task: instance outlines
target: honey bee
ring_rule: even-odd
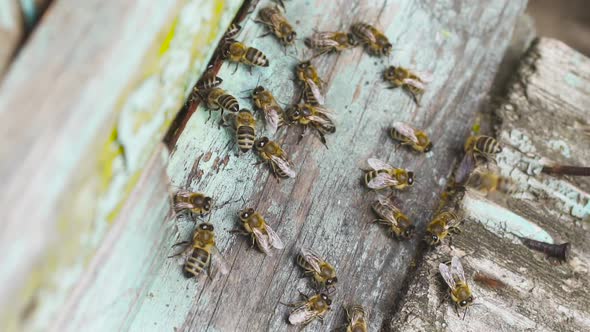
[[[260,85],[253,90],[252,95],[253,102],[255,109],[264,113],[265,121],[272,134],[276,133],[277,129],[285,125],[285,116],[283,108],[277,103],[272,93]]]
[[[511,194],[517,191],[517,186],[512,179],[504,177],[492,171],[481,168],[477,168],[469,177],[465,185],[474,189],[484,195],[490,194],[496,192],[500,192],[506,194]]]
[[[356,23],[352,25],[351,30],[355,37],[359,39],[360,42],[364,44],[367,50],[371,55],[382,56],[387,56],[391,53],[392,45],[389,41],[387,37],[380,31],[374,27],[368,24],[364,23]]]
[[[325,134],[334,133],[336,129],[335,125],[329,116],[332,112],[322,106],[313,106],[306,104],[299,104],[293,106],[286,111],[287,117],[291,123],[297,123],[302,126],[303,126],[304,130],[299,139],[300,142],[306,132],[308,127],[312,127],[318,134],[322,143],[326,146]]]
[[[329,287],[334,287],[338,281],[335,268],[329,263],[320,257],[320,255],[311,249],[307,248],[302,248],[301,251],[297,257],[297,264],[304,269],[304,274],[313,276],[313,280],[320,288]]]
[[[249,151],[253,147],[256,136],[256,120],[250,111],[246,109],[241,109],[238,113],[233,116],[233,127],[235,131],[237,143],[240,151],[244,153]]]
[[[174,199],[174,208],[176,211],[189,210],[190,212],[202,217],[210,213],[213,206],[213,201],[211,197],[209,197],[202,193],[198,193],[189,191],[184,189],[181,189],[175,194]]]
[[[228,28],[222,39],[225,40],[231,40],[238,35],[241,30],[242,27],[238,24],[234,23],[232,23]]]
[[[239,218],[245,231],[246,232],[238,231],[233,231],[251,236],[252,242],[252,247],[255,243],[260,250],[269,256],[272,256],[271,248],[283,249],[284,245],[279,237],[266,222],[262,215],[251,208],[247,208],[239,212]]]
[[[368,332],[368,318],[366,313],[363,307],[359,305],[354,305],[349,308],[351,309],[346,309],[346,311],[348,322],[346,332]]]
[[[269,67],[269,62],[267,58],[264,53],[257,49],[252,47],[247,46],[240,42],[234,40],[230,40],[225,42],[222,48],[222,58],[228,60],[237,64],[240,63],[251,66]]]
[[[451,211],[442,211],[435,216],[428,225],[426,229],[427,234],[425,240],[430,246],[434,246],[439,244],[451,233],[460,233],[459,225],[462,221],[456,213]]]
[[[279,144],[268,139],[268,137],[262,137],[254,142],[255,149],[259,154],[262,159],[261,163],[269,163],[273,176],[279,180],[279,178],[295,177],[296,173],[293,165]]]
[[[401,88],[405,91],[410,94],[412,98],[417,105],[420,105],[419,97],[424,93],[425,85],[427,83],[426,80],[421,78],[416,74],[407,69],[397,66],[391,66],[386,68],[383,74],[384,80],[392,85],[390,89]]]
[[[305,42],[306,46],[319,52],[316,56],[331,52],[340,52],[347,49],[352,48],[358,45],[357,41],[351,33],[341,32],[315,32],[311,37],[306,39]]]
[[[285,47],[286,46],[293,44],[296,38],[296,33],[290,24],[286,19],[278,7],[279,6],[269,6],[264,8],[259,11],[259,19],[255,21],[261,23],[268,27],[270,31],[264,35],[273,33]]]
[[[424,131],[416,129],[405,123],[401,122],[394,122],[393,126],[390,133],[392,138],[398,141],[403,145],[409,145],[413,149],[418,152],[428,152],[432,149],[433,145],[428,136]]]
[[[235,113],[239,111],[240,106],[236,98],[229,94],[224,90],[220,88],[216,87],[206,91],[204,98],[204,100],[209,110],[209,118],[211,115],[211,110],[216,111],[221,110],[221,116],[223,119],[223,111],[227,110]]]
[[[309,297],[301,293],[305,300],[303,301],[287,304],[286,305],[296,308],[289,314],[289,323],[293,325],[306,325],[316,319],[323,321],[324,316],[330,311],[332,302],[328,295],[323,293],[320,293],[313,296]]]
[[[190,253],[184,264],[184,271],[186,276],[190,278],[198,276],[204,269],[208,269],[208,274],[210,278],[213,274],[213,269],[217,269],[225,276],[229,271],[228,266],[223,257],[219,252],[216,246],[214,229],[213,225],[206,223],[201,223],[198,226],[192,237],[192,244],[188,246],[183,252],[169,257],[174,257],[180,255],[186,255]],[[176,244],[178,245],[187,243],[186,241]]]
[[[316,68],[312,65],[310,61],[305,61],[299,63],[296,67],[296,77],[298,81],[303,87],[303,94],[306,98],[305,99],[308,104],[317,105],[324,105],[324,97],[322,91],[324,86],[324,82],[319,76]]]
[[[476,136],[470,136],[467,140],[464,147],[466,154],[473,154],[476,159],[479,157],[485,158],[487,161],[494,160],[496,155],[503,151],[501,146],[494,138],[487,136],[480,135]]]
[[[453,256],[452,258],[450,267],[443,263],[439,264],[439,269],[440,273],[450,289],[450,294],[452,299],[455,304],[455,307],[465,308],[473,302],[474,298],[466,281],[462,265],[457,256]]]
[[[219,76],[218,78],[210,65],[209,68],[197,82],[193,88],[193,94],[195,97],[199,95],[201,90],[207,90],[211,89],[220,85],[223,81]]]
[[[388,226],[391,232],[399,239],[407,240],[413,237],[415,232],[415,227],[408,217],[397,208],[387,197],[379,196],[377,200],[372,203],[371,207],[380,219],[374,221]]]
[[[365,183],[368,188],[378,190],[390,187],[401,190],[413,185],[414,181],[414,173],[405,169],[397,168],[387,164],[380,160],[373,158],[369,158],[367,161],[371,169],[365,173]]]

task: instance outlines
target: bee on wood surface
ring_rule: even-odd
[[[210,213],[213,206],[213,202],[212,198],[202,193],[193,192],[183,189],[181,189],[175,194],[174,199],[174,209],[178,212],[184,210],[189,210],[190,212],[202,217]]]
[[[406,240],[412,238],[415,232],[415,227],[408,217],[403,213],[393,204],[389,198],[383,196],[379,196],[378,199],[373,202],[371,206],[373,210],[379,218],[374,221],[386,225],[395,236],[397,239]]]
[[[467,283],[462,265],[458,257],[453,255],[450,267],[443,263],[439,264],[439,269],[440,273],[450,289],[450,295],[456,307],[465,308],[471,304],[474,299],[470,288]]]
[[[502,147],[493,137],[479,135],[475,136],[471,135],[466,141],[464,146],[465,154],[456,171],[455,178],[456,183],[463,184],[467,181],[471,173],[475,168],[484,163],[489,162],[495,163],[495,158],[498,153],[502,152]]]
[[[283,249],[284,245],[280,238],[266,222],[262,215],[251,208],[247,208],[239,212],[239,218],[245,231],[246,232],[238,231],[233,231],[251,236],[253,247],[255,243],[261,251],[267,255],[272,256],[271,248]]]
[[[304,274],[307,276],[312,276],[314,281],[321,289],[326,287],[330,288],[334,288],[338,280],[336,274],[335,268],[321,257],[318,253],[308,248],[302,248],[297,257],[297,264],[304,269]]]
[[[295,177],[296,173],[293,165],[280,145],[277,143],[268,139],[268,137],[262,137],[254,142],[255,149],[261,157],[262,161],[261,163],[268,163],[271,169],[273,176],[279,180],[279,178]]]
[[[420,77],[416,74],[405,68],[397,66],[391,66],[386,68],[383,74],[383,77],[385,81],[391,84],[390,90],[391,89],[401,88],[405,91],[410,94],[415,103],[419,106],[420,104],[420,98],[424,91],[426,86],[427,80]]]
[[[323,321],[324,316],[330,311],[332,302],[330,298],[327,294],[321,293],[309,297],[301,293],[305,300],[298,302],[286,304],[287,305],[296,308],[289,314],[289,323],[293,325],[306,325],[316,319]]]
[[[482,194],[487,195],[492,193],[499,192],[509,195],[516,192],[518,188],[516,184],[512,179],[502,176],[495,172],[482,168],[476,168],[471,174],[466,182],[465,186],[472,188]]]
[[[366,186],[371,189],[378,190],[391,187],[396,189],[401,190],[413,185],[414,181],[414,173],[405,169],[396,168],[376,158],[369,158],[367,161],[370,168],[372,168],[365,173],[364,181]]]
[[[269,61],[263,52],[253,47],[249,47],[242,43],[234,40],[228,40],[223,43],[222,50],[221,54],[223,59],[237,64],[241,63],[248,66],[252,66],[269,67]]]
[[[414,150],[418,152],[428,152],[432,149],[433,145],[429,137],[424,131],[416,129],[405,123],[401,122],[394,122],[393,126],[390,132],[391,137],[395,140],[401,142],[402,145],[408,145]]]
[[[251,150],[254,144],[256,137],[256,119],[249,110],[245,109],[241,109],[237,114],[233,114],[232,121],[233,122],[232,126],[235,131],[236,139],[239,148],[241,152],[245,153]]]
[[[299,138],[299,143],[309,127],[313,128],[318,134],[322,143],[327,147],[326,143],[325,134],[330,134],[335,132],[336,128],[334,123],[330,117],[331,111],[321,106],[314,106],[306,104],[299,104],[293,106],[286,111],[287,117],[291,123],[296,123],[304,127],[303,132]]]
[[[209,119],[211,115],[211,111],[216,111],[221,110],[221,117],[223,120],[223,114],[224,110],[227,110],[236,113],[238,112],[240,107],[237,99],[222,89],[217,87],[204,91],[203,99],[209,111]]]
[[[229,271],[228,266],[223,257],[219,252],[216,246],[214,229],[213,225],[206,223],[201,223],[198,226],[192,237],[192,244],[188,246],[183,252],[169,257],[174,257],[180,255],[186,255],[190,253],[184,264],[184,269],[185,275],[189,278],[196,277],[205,269],[207,269],[209,277],[212,277],[214,269],[218,269],[225,276]],[[174,245],[186,244],[186,241]]]
[[[347,49],[352,48],[358,45],[358,43],[353,34],[345,32],[315,32],[311,37],[306,39],[305,42],[306,46],[319,52],[313,57],[327,53],[332,52],[340,52]]]
[[[426,235],[425,240],[430,246],[434,246],[439,244],[448,236],[452,233],[458,234],[460,231],[459,227],[458,227],[462,220],[455,212],[449,211],[442,211],[435,216],[428,225],[426,229]]]
[[[296,38],[296,33],[290,24],[284,16],[278,6],[267,6],[269,7],[262,8],[259,12],[259,17],[256,21],[268,27],[270,31],[262,36],[272,33],[285,46],[293,44]]]
[[[220,85],[224,81],[220,77],[216,76],[215,72],[213,70],[211,65],[203,75],[197,82],[193,88],[191,95],[191,100],[193,100],[200,96],[202,91],[211,89]]]
[[[277,102],[272,93],[261,86],[257,86],[252,92],[252,97],[254,106],[256,111],[262,111],[264,115],[267,128],[272,134],[276,133],[277,129],[285,125],[285,113],[283,109]]]
[[[303,89],[302,93],[306,103],[313,105],[323,105],[325,101],[323,94],[324,82],[319,76],[316,68],[312,65],[310,61],[303,61],[298,64],[295,71],[297,80]]]
[[[366,312],[362,306],[358,305],[354,305],[347,309],[346,308],[346,312],[348,323],[346,330],[346,332],[368,332],[368,316]]]
[[[239,33],[240,32],[242,27],[238,24],[234,23],[232,23],[228,28],[222,39],[223,40],[231,40],[235,38]]]
[[[354,35],[365,47],[369,53],[369,54],[377,56],[386,56],[390,55],[392,49],[392,45],[387,38],[383,33],[373,26],[365,23],[356,23],[352,25],[351,30]]]

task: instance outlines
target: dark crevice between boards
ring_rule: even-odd
[[[164,137],[163,142],[167,146],[169,151],[172,151],[177,141],[184,129],[188,121],[196,110],[199,104],[199,101],[195,101],[190,104],[187,100],[175,117]],[[260,0],[245,0],[232,21],[231,24],[238,24],[242,22],[254,11]],[[207,68],[211,67],[216,74],[220,70],[223,60],[218,57],[217,50],[212,56],[207,65]],[[219,44],[217,44],[216,51],[219,46]]]

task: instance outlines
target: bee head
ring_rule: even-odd
[[[327,294],[321,293],[320,296],[323,301],[328,305],[331,305],[332,301],[331,300]]]
[[[262,150],[269,142],[270,141],[268,137],[263,137],[257,140],[256,140],[254,144],[256,149],[258,150]]]
[[[283,39],[286,44],[292,44],[296,38],[296,32],[292,31],[289,31],[284,35]]]
[[[410,172],[412,171],[408,172],[407,173],[408,178],[407,181],[408,185],[413,185],[414,181],[414,172]]]
[[[337,277],[334,277],[326,280],[326,284],[327,286],[331,286],[335,285],[338,281]]]
[[[392,49],[392,44],[388,43],[384,44],[381,49],[382,54],[386,55],[390,54],[390,53]]]
[[[253,91],[253,95],[257,95],[265,91],[264,87],[260,86],[257,86]]]
[[[406,228],[402,234],[402,235],[405,239],[409,239],[413,237],[415,233],[415,227],[414,225],[410,225],[410,226]]]
[[[433,146],[432,142],[429,142],[424,149],[424,152],[428,152],[432,150]]]
[[[253,215],[255,211],[251,208],[247,208],[239,212],[239,218],[244,221],[248,219],[249,217]]]
[[[432,234],[432,235],[426,237],[426,241],[427,241],[429,245],[438,245],[440,243],[440,239],[436,234]]]
[[[473,297],[471,296],[459,302],[458,305],[462,308],[467,306],[473,302]]]
[[[357,46],[358,44],[358,42],[352,33],[347,33],[347,37],[348,43],[350,46]]]
[[[199,229],[205,231],[214,231],[214,226],[208,223],[203,223],[199,225]]]
[[[203,208],[204,212],[209,212],[211,210],[212,204],[212,198],[210,197],[205,197],[203,205]]]
[[[309,60],[308,61],[304,61],[299,63],[297,66],[298,69],[301,70],[306,70],[311,64]]]
[[[302,111],[300,107],[297,105],[296,105],[289,109],[287,113],[290,121],[294,122],[299,120],[300,119],[302,115]]]
[[[387,68],[384,73],[384,78],[386,79],[390,79],[394,78],[396,74],[396,69],[398,69],[394,66],[391,66]]]

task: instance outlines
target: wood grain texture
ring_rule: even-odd
[[[589,298],[590,246],[587,242],[590,195],[586,189],[587,183],[584,178],[556,177],[540,173],[541,164],[552,161],[577,165],[586,163],[590,138],[581,133],[580,128],[588,125],[587,91],[590,60],[558,41],[543,38],[533,43],[527,52],[509,86],[506,100],[494,110],[498,117],[497,136],[505,148],[497,158],[501,173],[515,181],[520,189],[514,195],[482,197],[469,190],[460,201],[466,216],[462,234],[454,237],[452,246],[442,246],[426,255],[424,264],[418,270],[402,303],[402,307],[391,328],[401,331],[460,330],[578,331],[587,329],[590,323]],[[456,315],[446,295],[448,291],[438,272],[438,264],[451,256],[456,255],[461,257],[478,305],[471,308],[464,321]],[[543,241],[551,243],[571,242],[570,261],[561,265],[550,262],[543,254],[527,249],[512,233],[531,238],[545,237]],[[507,287],[493,290],[472,280],[475,273],[483,273],[502,281]],[[569,82],[572,76],[580,80],[575,85]]]
[[[333,308],[322,326],[316,321],[305,330],[325,332],[345,323],[343,305],[362,303],[371,311],[371,330],[388,329],[408,267],[415,257],[418,240],[401,243],[390,238],[384,229],[370,224],[374,217],[368,208],[372,195],[361,186],[359,165],[368,157],[377,157],[417,172],[417,183],[410,190],[398,194],[402,209],[422,228],[431,215],[455,158],[455,151],[460,147],[483,94],[488,90],[511,34],[515,20],[524,8],[524,1],[499,1],[483,4],[467,1],[377,1],[325,2],[287,2],[287,17],[292,21],[300,39],[310,35],[313,29],[332,30],[346,27],[358,19],[378,25],[395,44],[392,59],[378,59],[369,56],[361,49],[313,60],[327,84],[327,106],[337,111],[337,132],[327,137],[329,150],[310,134],[297,146],[298,129],[289,129],[288,135],[276,137],[296,164],[297,178],[276,183],[265,168],[251,166],[258,159],[252,154],[236,157],[232,131],[217,129],[215,113],[211,122],[205,124],[208,114],[201,106],[188,120],[172,152],[168,172],[174,185],[210,194],[219,202],[232,202],[212,213],[210,220],[216,226],[219,247],[231,266],[231,274],[210,281],[203,276],[197,280],[185,279],[176,260],[161,256],[162,268],[155,272],[147,295],[130,326],[131,330],[170,329],[177,331],[292,331],[300,329],[286,325],[289,309],[279,303],[297,301],[298,291],[310,292],[309,280],[300,278],[302,272],[295,264],[295,254],[303,246],[313,247],[337,267],[340,281]],[[291,47],[286,57],[273,37],[255,38],[265,32],[261,26],[247,19],[238,38],[264,52],[270,59],[270,68],[249,70],[241,68],[232,76],[233,66],[224,65],[220,72],[224,89],[237,96],[243,96],[259,82],[285,103],[293,101],[295,85],[290,81],[297,56]],[[268,258],[256,250],[249,250],[249,241],[243,237],[230,235],[227,230],[238,227],[237,212],[244,204],[236,201],[241,197],[263,214],[286,244],[286,249]],[[387,90],[380,78],[382,70],[391,63],[434,74],[420,108],[416,108],[411,99],[400,91]],[[387,135],[387,127],[395,120],[406,121],[424,129],[436,140],[433,152],[426,155],[414,154],[396,146]],[[169,245],[189,238],[195,225],[183,218],[173,221],[180,232],[161,241]],[[299,58],[311,55],[298,40]],[[248,101],[241,98],[241,107],[252,108]],[[262,0],[251,16],[268,3]]]
[[[0,196],[0,208],[3,212],[0,240],[3,262],[0,266],[0,330],[7,331],[27,329],[44,331],[49,323],[60,320],[64,303],[79,300],[70,298],[72,289],[91,278],[86,269],[117,217],[172,120],[184,102],[194,81],[203,71],[218,41],[241,4],[240,0],[214,1],[159,0],[117,1],[90,0],[84,2],[65,0],[56,1],[12,65],[10,71],[0,85],[0,137],[3,143],[0,148],[0,178],[4,187]],[[114,316],[110,326],[119,326],[120,316]],[[81,312],[94,304],[82,305],[76,304]],[[74,324],[78,316],[65,316]]]

